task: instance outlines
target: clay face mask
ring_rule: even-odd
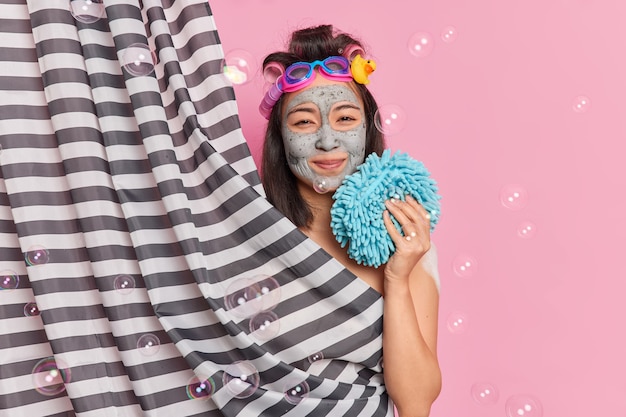
[[[364,160],[365,156],[366,128],[362,106],[353,90],[344,84],[332,84],[312,87],[299,93],[288,102],[284,112],[282,131],[283,140],[289,166],[293,173],[300,179],[313,184],[321,177],[327,177],[333,184],[332,188],[336,188],[346,175],[353,173]]]

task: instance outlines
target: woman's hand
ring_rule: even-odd
[[[385,269],[385,280],[392,280],[407,281],[411,272],[420,259],[430,248],[430,215],[416,200],[407,195],[405,202],[397,199],[392,199],[385,202],[387,209],[383,214],[384,224],[395,246],[396,250],[387,263]],[[403,228],[404,235],[397,230],[390,217],[390,212]]]

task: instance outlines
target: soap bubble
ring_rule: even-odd
[[[54,396],[62,393],[65,389],[65,383],[70,382],[70,372],[69,368],[61,366],[61,363],[57,364],[54,357],[47,357],[37,362],[32,371],[32,381],[37,392],[46,396]]]
[[[254,58],[250,52],[241,49],[237,49],[229,52],[225,55],[223,71],[224,75],[229,79],[232,84],[244,84],[250,81],[255,71]]]
[[[23,311],[24,311],[24,315],[27,317],[36,317],[40,315],[40,312],[35,302],[30,302],[26,304],[25,305]]]
[[[114,282],[114,287],[117,292],[125,295],[130,293],[134,290],[135,286],[135,281],[133,277],[126,274],[122,274],[115,277]]]
[[[71,14],[77,21],[88,24],[94,23],[103,17],[105,9],[104,5],[101,0],[72,0],[70,3]]]
[[[478,269],[478,264],[475,258],[470,255],[466,254],[459,254],[453,261],[453,272],[459,277],[464,278],[468,278],[474,276]]]
[[[32,266],[41,265],[45,264],[49,262],[49,251],[43,247],[37,246],[32,248],[25,253],[25,261],[28,266]]]
[[[310,391],[310,387],[306,381],[301,382],[296,384],[292,383],[287,385],[287,387],[284,391],[284,396],[286,401],[290,403],[295,405],[299,403],[309,395]]]
[[[311,363],[323,360],[324,359],[324,355],[323,352],[319,351],[320,352],[316,352],[309,355],[307,359]]]
[[[0,290],[11,290],[15,289],[19,287],[19,280],[20,282],[19,276],[15,271],[9,270],[4,270],[0,275]]]
[[[499,396],[498,390],[493,384],[486,382],[476,382],[471,388],[471,393],[472,397],[478,404],[487,405],[493,405],[497,403]]]
[[[579,113],[583,113],[587,111],[588,111],[591,106],[591,102],[589,98],[585,96],[579,96],[574,99],[572,106],[574,112]]]
[[[121,63],[125,70],[132,75],[137,76],[145,76],[150,74],[155,70],[156,55],[152,52],[147,44],[139,43],[133,43],[126,48],[122,54]]]
[[[280,326],[277,315],[274,312],[268,311],[266,312],[262,312],[252,317],[249,323],[249,329],[253,336],[260,340],[268,340],[274,337],[278,334]]]
[[[151,356],[155,354],[159,351],[160,347],[160,341],[158,337],[153,334],[150,333],[142,335],[138,340],[137,343],[137,348],[140,352],[142,354],[147,356]]]
[[[322,194],[335,190],[340,184],[340,181],[336,178],[327,177],[323,176],[317,176],[313,181],[313,188],[317,193]]]
[[[429,33],[425,32],[417,32],[410,37],[408,41],[409,52],[416,57],[421,58],[428,56],[432,52],[434,45],[433,38]]]
[[[447,26],[442,30],[441,37],[443,41],[447,43],[451,43],[455,41],[458,35],[457,29],[453,26]]]
[[[258,388],[260,381],[259,373],[252,363],[248,361],[238,361],[226,367],[226,368],[223,374],[223,384],[224,386],[230,394],[237,398],[246,398],[252,395]]]
[[[381,105],[376,112],[374,121],[377,129],[382,133],[389,136],[397,134],[401,132],[405,129],[407,122],[407,115],[403,108],[394,104]]]
[[[526,191],[522,186],[515,184],[507,184],[501,188],[500,193],[500,201],[503,206],[511,210],[519,210],[525,207],[527,203],[528,199],[528,195]]]
[[[454,334],[458,334],[463,333],[467,330],[469,323],[466,314],[459,312],[453,312],[448,316],[447,321],[447,326],[449,331]]]
[[[208,378],[201,381],[198,377],[194,376],[188,383],[186,387],[186,392],[189,399],[207,399],[211,397],[214,393],[216,389],[215,384],[212,378]]]
[[[261,290],[258,286],[249,279],[245,278],[241,278],[233,281],[233,283],[227,288],[224,300],[225,308],[232,314],[241,318],[246,318],[259,313],[262,309],[262,303],[257,297]]]
[[[515,395],[508,398],[506,402],[505,407],[507,417],[542,417],[543,415],[542,404],[535,398],[528,395]]]
[[[224,298],[225,308],[234,315],[241,318],[247,318],[256,315],[262,311],[271,310],[279,303],[281,295],[280,286],[276,279],[267,275],[258,275],[251,278],[238,278],[228,287]]]
[[[518,227],[517,232],[518,236],[525,239],[529,239],[535,236],[536,232],[536,228],[535,224],[529,221],[525,221],[518,225]]]
[[[256,275],[250,279],[255,284],[254,288],[259,290],[256,297],[261,299],[262,311],[273,309],[280,301],[281,295],[281,291],[279,283],[274,277],[266,275]]]

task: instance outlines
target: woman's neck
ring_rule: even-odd
[[[309,206],[314,219],[309,225],[302,228],[303,231],[309,231],[317,233],[324,232],[331,232],[330,224],[331,222],[331,216],[330,211],[333,203],[332,192],[321,194],[316,192],[309,184],[299,183],[298,186],[300,194]]]

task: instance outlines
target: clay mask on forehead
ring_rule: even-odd
[[[309,159],[320,154],[337,152],[348,154],[348,160],[342,172],[331,179],[335,186],[339,185],[345,176],[355,172],[358,165],[363,163],[365,156],[365,146],[366,138],[365,117],[360,103],[354,91],[344,84],[333,84],[313,87],[302,92],[289,101],[285,110],[285,114],[298,105],[305,103],[313,103],[319,108],[321,119],[321,124],[315,132],[302,133],[292,131],[287,124],[287,117],[283,117],[282,128],[283,140],[288,163],[293,173],[300,178],[313,182],[320,177],[320,173],[315,172],[308,163]],[[329,115],[333,106],[338,102],[350,102],[359,107],[361,115],[361,123],[350,130],[334,130],[329,121]]]

